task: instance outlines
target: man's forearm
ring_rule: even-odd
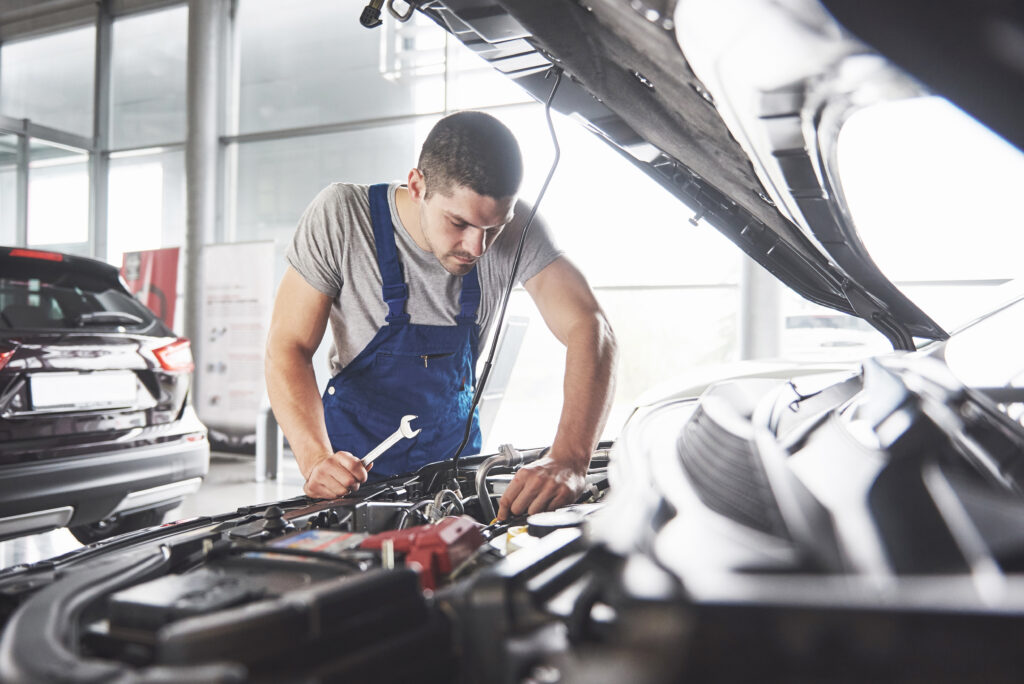
[[[568,335],[563,390],[563,405],[558,427],[551,453],[552,457],[569,462],[579,470],[587,466],[605,424],[612,401],[614,386],[614,372],[617,356],[617,350],[614,335],[603,314],[597,313],[593,318],[574,327]]]
[[[287,438],[304,477],[308,477],[308,473],[318,460],[334,452],[326,431],[322,404],[311,361],[304,358],[297,358],[295,354],[267,352],[266,375],[268,393],[275,417]]]

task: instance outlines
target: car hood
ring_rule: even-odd
[[[444,0],[421,4],[418,8],[537,99],[545,101],[552,90],[551,69],[558,66],[565,73],[551,106],[578,119],[696,212],[691,222],[707,221],[788,286],[810,301],[862,318],[884,334],[897,349],[914,349],[914,337],[943,340],[948,333],[897,289],[876,266],[857,235],[834,170],[839,127],[856,109],[882,100],[940,93],[1019,147],[1024,143],[1022,65],[1024,21],[1019,7],[995,0],[976,2],[797,0]]]

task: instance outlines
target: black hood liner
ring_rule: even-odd
[[[770,201],[745,152],[735,140],[678,47],[670,21],[675,1],[647,2],[639,12],[628,2],[597,1],[587,8],[569,0],[518,0],[509,3],[490,0],[450,0],[426,5],[425,12],[540,101],[551,91],[544,74],[552,64],[563,68],[572,80],[563,84],[552,106],[565,114],[575,114],[646,173],[679,198],[785,284],[812,302],[863,318],[885,334],[896,348],[913,349],[912,336],[943,339],[946,334],[884,278],[866,283],[862,272],[856,280],[833,263]],[[787,114],[801,103],[792,93],[770,93],[761,104],[764,111]]]

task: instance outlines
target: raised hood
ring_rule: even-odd
[[[949,56],[948,33],[970,21],[1009,36],[1024,36],[1020,9],[998,0],[979,2],[860,0],[578,0],[437,0],[418,3],[418,8],[540,101],[550,94],[549,70],[558,66],[571,78],[562,80],[552,107],[578,119],[622,153],[784,283],[810,301],[860,317],[882,332],[897,349],[914,349],[913,337],[944,339],[948,334],[908,299],[878,270],[854,231],[841,191],[833,182],[837,129],[855,108],[881,99],[929,93],[923,83],[984,121],[1016,146],[1022,145],[1022,71],[985,68],[992,61],[983,38],[959,41],[952,84],[933,63]],[[985,89],[995,84],[1014,95],[1009,108],[993,104]],[[881,56],[866,41],[894,55],[894,62],[919,76],[920,82]],[[977,70],[986,78],[969,78]]]

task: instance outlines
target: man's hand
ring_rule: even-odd
[[[511,482],[500,499],[497,518],[504,521],[510,515],[532,514],[558,508],[575,502],[585,488],[586,480],[587,464],[577,465],[568,463],[546,456],[521,468]]]
[[[307,496],[321,499],[336,498],[357,491],[361,483],[366,481],[368,474],[368,468],[364,467],[360,460],[347,451],[338,451],[319,460],[306,475],[306,480],[303,490]]]

